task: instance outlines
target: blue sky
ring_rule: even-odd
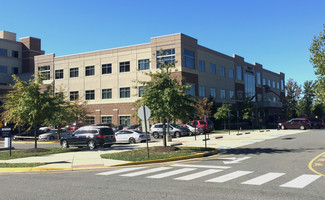
[[[180,32],[198,39],[199,44],[228,55],[236,54],[244,57],[246,62],[252,63],[257,62],[263,64],[263,67],[275,72],[284,72],[287,78],[292,78],[300,84],[307,80],[315,80],[314,70],[309,60],[309,48],[314,36],[321,32],[325,23],[325,0],[175,0],[165,0],[161,1],[143,0],[33,0],[26,1],[18,0],[12,1],[0,0],[0,29],[17,33],[17,38],[29,36],[37,37],[42,39],[42,49],[49,53],[54,53],[58,56],[119,47],[151,42],[149,38]]]

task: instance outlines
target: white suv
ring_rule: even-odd
[[[182,127],[175,124],[170,124],[169,127],[169,134],[174,137],[179,137],[187,135],[190,135],[190,132],[188,128]],[[157,139],[158,138],[163,136],[163,123],[158,123],[153,125],[152,125],[150,129],[150,133],[153,137]],[[166,127],[167,129],[167,125],[166,123]],[[167,134],[167,130],[166,128],[166,132]]]

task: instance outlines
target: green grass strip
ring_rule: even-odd
[[[15,168],[30,167],[35,167],[40,166],[45,164],[43,163],[0,163],[0,168]]]

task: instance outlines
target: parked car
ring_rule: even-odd
[[[13,140],[28,140],[28,139],[30,140],[35,138],[34,135],[34,129],[31,129],[31,130],[15,135],[14,134]],[[37,138],[40,134],[44,133],[38,129],[36,132],[36,136]]]
[[[208,132],[210,132],[214,130],[214,125],[212,121],[208,119],[207,122],[207,126]]]
[[[79,129],[81,127],[78,125],[66,125],[65,128],[66,129],[72,132],[73,132]]]
[[[131,126],[127,126],[122,129],[124,130],[135,130],[142,131],[142,129],[141,125],[129,125]]]
[[[278,127],[282,129],[299,129],[304,130],[310,128],[311,128],[311,123],[308,119],[302,118],[294,118],[286,122],[278,123]]]
[[[182,127],[175,124],[170,124],[169,127],[169,134],[174,137],[179,137],[187,135],[190,135],[190,130],[187,128]],[[150,133],[154,138],[158,138],[163,136],[163,125],[162,123],[158,123],[153,125],[152,125],[150,129]],[[167,123],[166,126],[167,128]],[[166,131],[167,133],[167,130]]]
[[[146,134],[141,132],[142,131],[132,130],[121,130],[115,133],[116,143],[127,143],[134,144],[134,143],[146,141]],[[149,142],[151,140],[149,133],[147,138]]]
[[[319,129],[324,127],[324,121],[322,119],[318,118],[310,118],[309,120],[311,123],[312,128],[318,128]]]
[[[67,136],[61,138],[60,143],[63,148],[67,148],[71,146],[76,146],[80,148],[83,147],[88,147],[89,149],[93,149],[99,146],[104,146],[104,145],[109,147],[115,143],[116,142],[115,135],[111,127],[105,126],[85,126],[80,128],[71,135],[67,135]]]
[[[40,127],[39,130],[44,133],[48,132],[53,128],[49,127]]]
[[[190,131],[190,135],[195,135],[195,132],[198,136],[198,134],[202,134],[204,131],[202,127],[196,127],[192,125],[186,124],[181,126],[184,127],[185,127],[189,129]]]
[[[193,120],[195,121],[191,121],[186,124],[189,125],[190,125],[198,127],[204,129],[202,130],[208,132],[208,129],[209,131],[207,123],[203,120]]]
[[[38,138],[39,140],[50,141],[57,140],[68,135],[70,135],[73,133],[70,131],[65,130],[67,129],[61,129],[60,132],[60,137],[59,139],[58,129],[54,129],[50,130],[50,131],[46,133],[40,134]]]

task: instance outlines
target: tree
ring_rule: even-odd
[[[287,116],[288,117],[290,118],[297,117],[298,113],[298,109],[297,108],[299,99],[301,92],[301,86],[297,84],[298,83],[291,78],[289,79],[288,80],[286,86],[286,98],[287,102],[285,105]]]
[[[206,114],[207,116],[207,112],[210,117],[211,113],[211,109],[214,103],[213,101],[209,101],[209,99],[205,97],[202,99],[198,98],[197,101],[196,110],[196,114],[199,119],[203,119]]]
[[[138,81],[139,85],[143,85],[144,92],[141,99],[136,102],[137,106],[146,105],[151,111],[151,116],[155,121],[159,121],[163,122],[163,134],[164,136],[163,143],[165,147],[167,146],[166,135],[166,122],[175,119],[181,119],[185,116],[189,116],[193,114],[194,108],[194,100],[192,96],[187,94],[186,91],[189,86],[182,84],[182,80],[178,80],[176,77],[172,78],[171,75],[175,65],[172,63],[165,62],[160,66],[155,73],[151,72],[144,73],[151,77],[151,81]]]
[[[304,89],[302,93],[304,95],[300,101],[299,103],[302,110],[307,116],[310,116],[311,114],[314,101],[315,93],[314,89],[314,85],[313,81],[305,81],[303,87]]]
[[[13,78],[15,82],[13,86],[13,90],[8,93],[4,102],[3,107],[5,111],[2,114],[2,121],[9,123],[14,123],[15,127],[24,124],[29,125],[28,131],[32,128],[34,129],[35,148],[37,148],[37,127],[41,125],[45,119],[49,116],[53,116],[53,113],[55,105],[53,95],[52,85],[47,85],[44,91],[42,93],[41,90],[42,81],[40,76],[36,76],[31,80],[29,82],[21,81],[17,76],[13,75]]]
[[[319,33],[319,35],[318,36],[314,36],[313,41],[309,49],[310,53],[310,62],[314,65],[312,66],[316,69],[315,73],[317,76],[317,83],[316,81],[317,92],[316,94],[324,103],[325,99],[325,25],[323,25],[323,32]]]
[[[230,113],[232,105],[230,104],[222,104],[222,106],[218,108],[216,113],[214,114],[214,118],[217,119],[223,119],[224,121],[224,129],[226,129],[226,120],[228,117],[228,113]]]
[[[251,102],[249,98],[246,98],[244,102],[240,105],[240,110],[239,108],[242,118],[242,119],[246,120],[250,120],[253,119],[254,106],[252,102]]]

